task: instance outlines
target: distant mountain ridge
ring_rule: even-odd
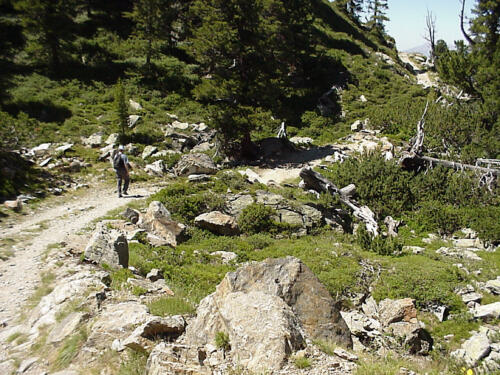
[[[420,53],[428,57],[429,55],[429,47],[427,44],[423,44],[403,51],[403,52],[412,53]]]

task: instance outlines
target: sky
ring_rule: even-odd
[[[460,24],[459,17],[461,8],[461,4],[460,0],[388,0],[389,9],[388,16],[390,20],[386,25],[386,30],[388,34],[395,38],[398,51],[402,51],[417,47],[427,43],[424,38],[426,27],[426,19],[427,9],[432,12],[436,19],[436,40],[443,39],[451,47],[455,40],[464,39],[460,29]],[[470,10],[474,5],[477,0],[466,0],[466,18],[471,16]],[[469,25],[466,20],[465,25]]]

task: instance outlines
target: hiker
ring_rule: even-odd
[[[124,153],[124,146],[120,145],[117,150],[114,154],[112,159],[112,163],[116,173],[117,179],[118,196],[122,198],[122,179],[124,180],[123,191],[123,195],[128,195],[128,188],[130,179],[129,174],[129,170],[131,167],[129,163],[128,158]]]

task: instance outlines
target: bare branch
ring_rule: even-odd
[[[464,25],[464,16],[465,0],[461,0],[462,6],[460,16],[460,27],[463,34],[465,38],[471,45],[475,45],[476,43],[467,33],[465,30]]]

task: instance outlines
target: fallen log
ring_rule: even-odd
[[[401,166],[406,169],[417,169],[426,165],[440,165],[458,170],[462,170],[466,169],[471,170],[485,174],[489,174],[498,177],[500,173],[500,169],[494,168],[489,168],[445,160],[422,155],[424,138],[425,134],[424,130],[426,113],[428,108],[428,101],[425,108],[425,109],[421,118],[417,125],[417,133],[414,139],[414,141],[409,151],[403,153],[399,160]],[[489,159],[477,159],[480,160],[491,160]]]
[[[440,165],[458,170],[462,170],[467,169],[479,172],[486,174],[491,174],[497,177],[500,175],[500,169],[482,167],[463,163],[450,161],[442,159],[439,159],[427,156],[422,156],[418,158],[426,162],[433,164]]]
[[[353,215],[365,223],[367,231],[375,237],[378,236],[378,224],[375,219],[375,215],[369,207],[365,206],[360,206],[355,200],[351,199],[348,195],[342,194],[340,190],[329,180],[319,173],[314,171],[310,167],[306,167],[301,170],[299,174],[304,182],[304,187],[307,189],[312,189],[318,192],[324,192],[339,197],[340,201],[348,206],[353,211]]]

